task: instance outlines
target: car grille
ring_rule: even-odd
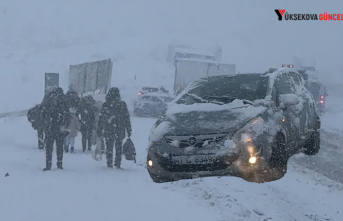
[[[176,142],[178,144],[179,148],[185,148],[190,146],[194,146],[200,148],[206,143],[204,142],[208,142],[208,144],[213,143],[213,142],[216,143],[220,141],[226,137],[227,135],[227,133],[222,133],[220,134],[211,134],[197,135],[177,136],[171,136],[167,135],[166,134],[165,139],[167,143],[172,145],[173,142]],[[190,144],[190,139],[196,140],[197,141],[193,144]]]
[[[170,154],[167,158],[159,154],[155,153],[155,157],[159,165],[165,170],[172,172],[192,172],[209,171],[213,171],[226,169],[237,159],[238,155],[239,154],[232,156],[224,156],[220,158],[217,159],[217,161],[211,164],[205,164],[193,165],[195,164],[189,165],[172,165],[170,162],[171,156]]]

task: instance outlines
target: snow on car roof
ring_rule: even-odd
[[[148,93],[145,93],[140,95],[140,97],[146,96],[150,96],[165,97],[171,97],[169,94],[161,92],[152,92]]]

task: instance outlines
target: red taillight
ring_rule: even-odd
[[[320,103],[323,104],[325,102],[322,100],[320,100]]]
[[[139,96],[143,93],[140,92],[138,92],[138,96]]]

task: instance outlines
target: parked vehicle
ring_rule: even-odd
[[[152,180],[157,183],[211,176],[236,176],[251,182],[264,182],[280,179],[287,172],[287,160],[293,155],[300,152],[310,155],[316,155],[320,148],[320,119],[315,109],[315,103],[303,80],[297,71],[291,68],[280,68],[272,73],[258,74],[239,74],[232,76],[216,76],[203,78],[192,83],[174,99],[163,116],[153,125],[150,132],[147,159],[147,167]]]
[[[321,82],[317,81],[309,81],[305,84],[307,88],[310,92],[311,92],[315,100],[317,109],[320,115],[321,114],[325,113],[325,107],[327,92],[326,93],[326,88]]]
[[[167,106],[174,98],[169,95],[167,90],[162,87],[160,88],[147,87],[143,87],[141,91],[139,92],[134,104],[134,114],[135,116],[146,117],[159,117],[163,115],[163,114],[167,108]]]

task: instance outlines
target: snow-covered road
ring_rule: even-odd
[[[92,159],[89,153],[65,154],[64,161],[65,171],[56,171],[42,172],[45,162],[44,153],[36,148],[36,140],[35,133],[27,122],[25,117],[0,119],[0,141],[1,145],[0,166],[0,220],[13,221],[32,220],[39,221],[112,220],[198,220],[249,220],[253,221],[262,220],[338,220],[343,220],[342,204],[343,200],[343,185],[303,167],[299,167],[294,160],[290,160],[288,173],[280,180],[274,182],[262,184],[249,183],[239,178],[231,177],[194,179],[162,184],[156,184],[152,182],[146,170],[145,165],[147,140],[150,128],[155,119],[132,118],[134,131],[133,137],[137,150],[137,164],[123,160],[124,171],[110,170],[105,167],[105,161],[97,162]],[[5,173],[10,173],[10,177],[4,177]],[[80,149],[80,139],[78,142],[78,149]]]

